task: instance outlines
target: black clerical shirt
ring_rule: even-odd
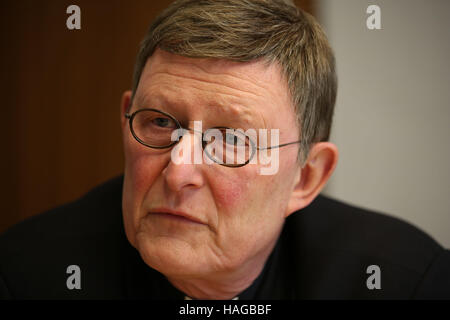
[[[294,213],[287,218],[278,241],[263,270],[251,286],[238,295],[239,300],[258,299],[450,299],[450,253],[423,232],[407,223],[382,214],[366,211],[320,195],[306,208]],[[123,176],[97,187],[79,200],[34,217],[11,228],[0,236],[0,298],[7,299],[142,299],[183,300],[186,295],[177,289],[161,274],[144,263],[137,250],[130,245],[125,236],[122,219],[121,205]],[[78,266],[81,271],[79,288],[69,288],[67,283],[70,276],[68,266]],[[369,266],[378,266],[380,287],[375,288],[368,285],[371,276]]]

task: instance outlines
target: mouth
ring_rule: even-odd
[[[201,221],[201,220],[186,213],[181,211],[177,211],[165,208],[155,208],[150,211],[150,214],[174,220],[174,221],[187,222],[206,225],[207,224]]]

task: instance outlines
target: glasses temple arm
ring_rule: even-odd
[[[270,149],[279,148],[290,145],[294,144],[301,143],[300,139],[299,141],[296,141],[292,142],[279,145],[275,146],[266,147],[260,148],[262,147],[256,147],[258,151],[259,150],[266,150]]]

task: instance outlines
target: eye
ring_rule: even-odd
[[[172,120],[168,118],[159,117],[152,120],[152,124],[153,124],[160,127],[170,127],[173,121]]]
[[[168,117],[158,116],[159,117],[155,117],[150,121],[150,125],[159,128],[176,128],[177,126],[174,120]]]
[[[236,146],[241,145],[245,145],[246,141],[245,141],[244,137],[239,136],[236,134],[231,133],[227,132],[226,134],[225,132],[225,142],[227,145]]]
[[[234,144],[238,141],[236,141],[236,137],[232,134],[226,133],[225,136],[225,143],[230,144]]]

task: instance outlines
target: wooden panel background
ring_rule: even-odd
[[[165,0],[152,1],[98,0],[79,0],[75,1],[55,0],[1,0],[0,5],[1,68],[0,73],[1,97],[3,108],[1,120],[2,140],[2,208],[0,218],[0,232],[21,220],[77,198],[96,185],[122,172],[123,164],[120,125],[120,98],[123,91],[130,88],[133,66],[139,43],[153,18],[172,1]],[[66,7],[76,3],[81,9],[81,30],[67,30],[66,25]],[[296,2],[307,11],[314,13],[314,3],[310,0]]]

